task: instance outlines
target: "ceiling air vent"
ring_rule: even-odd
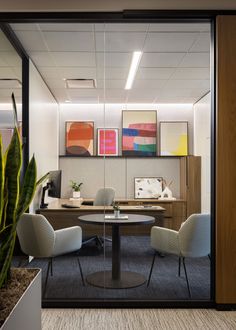
[[[92,89],[96,88],[96,84],[94,79],[66,79],[66,88],[71,89]]]
[[[22,88],[22,84],[21,84],[20,80],[16,79],[2,78],[0,80],[0,89],[13,89]]]

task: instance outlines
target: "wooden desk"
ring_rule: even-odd
[[[67,199],[59,199],[54,202],[50,203],[47,209],[41,209],[37,210],[37,213],[42,214],[46,217],[51,224],[55,230],[72,226],[79,225],[82,227],[84,236],[98,234],[96,235],[102,236],[104,233],[104,229],[100,226],[92,225],[88,226],[79,221],[77,217],[84,215],[89,214],[104,213],[104,207],[100,206],[82,205],[77,208],[63,208],[61,204],[69,204],[72,202]],[[141,205],[120,205],[121,213],[131,213],[142,214],[154,217],[156,221],[151,225],[140,225],[129,227],[121,227],[121,235],[150,235],[150,230],[153,225],[163,226],[164,222],[164,216],[165,208],[159,205],[155,205],[148,207],[144,207]],[[113,212],[113,207],[105,207],[105,212]],[[111,229],[107,227],[106,232],[107,235],[111,235]]]

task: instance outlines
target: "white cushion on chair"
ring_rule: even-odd
[[[73,227],[67,228],[55,231],[56,236],[53,254],[53,256],[56,256],[76,251],[80,249],[82,244],[82,231],[80,227],[79,226],[75,226]]]
[[[176,231],[161,227],[155,226],[151,228],[151,246],[158,251],[163,252],[177,254],[179,253],[179,251],[178,232]]]

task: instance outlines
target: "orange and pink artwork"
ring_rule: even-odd
[[[88,156],[92,156],[94,152],[94,122],[90,121],[86,121],[80,122],[76,121],[74,122],[66,122],[66,154],[69,155]]]
[[[103,155],[112,156],[117,156],[118,154],[118,129],[112,128],[98,128],[97,140],[98,142],[98,149],[97,154],[100,156],[105,156]]]

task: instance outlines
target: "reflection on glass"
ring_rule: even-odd
[[[2,31],[0,31],[0,134],[2,135],[3,143],[3,150],[5,151],[9,143],[13,133],[14,122],[13,113],[12,101],[11,96],[13,92],[16,100],[20,133],[21,135],[22,129],[22,66],[22,62],[21,58],[11,44]]]

